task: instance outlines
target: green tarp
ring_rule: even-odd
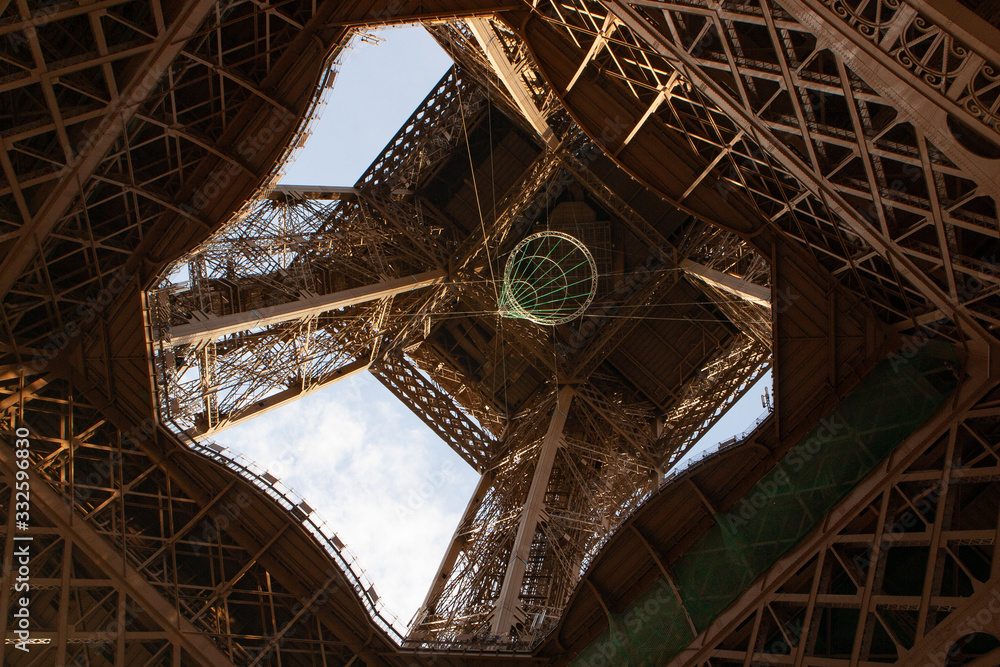
[[[908,359],[897,356],[881,363],[765,475],[729,512],[716,516],[717,522],[672,566],[680,594],[697,631],[701,631],[783,555],[811,531],[824,516],[910,434],[926,421],[957,388],[956,359],[950,346],[932,340]],[[581,666],[640,666],[664,664],[690,642],[694,635],[679,601],[662,576],[651,589],[634,601],[624,613],[609,618],[609,628],[580,654],[573,664]]]

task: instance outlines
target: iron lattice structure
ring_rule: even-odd
[[[908,360],[930,337],[955,346],[960,359],[955,397],[909,435],[802,540],[707,625],[671,587],[691,636],[674,664],[911,662],[965,652],[995,663],[992,644],[969,640],[968,626],[997,584],[995,455],[998,196],[1000,57],[989,4],[920,0],[866,3],[805,1],[492,3],[482,0],[389,3],[115,2],[95,5],[6,3],[0,10],[2,325],[3,586],[0,618],[13,611],[15,430],[30,429],[36,654],[14,650],[10,624],[0,654],[4,664],[381,664],[551,663],[586,654],[657,578],[670,583],[686,552],[884,358]],[[483,475],[413,625],[402,637],[336,535],[274,479],[229,457],[204,437],[367,368]],[[274,188],[277,165],[302,141],[353,28],[422,21],[458,62],[353,188]],[[544,331],[526,321],[500,320],[496,280],[507,252],[540,227],[572,234],[591,249],[601,278],[586,318]],[[753,382],[773,366],[776,411],[744,439],[683,474],[672,467]],[[915,526],[901,539],[891,529],[914,511]],[[872,556],[864,568],[845,561],[856,547]]]
[[[961,303],[970,315],[991,326],[990,304],[997,280],[986,253],[996,218],[996,178],[990,162],[997,137],[996,90],[990,80],[998,54],[970,33],[953,34],[933,21],[934,8],[924,5],[877,6],[735,3],[725,9],[651,2],[641,4],[615,3],[542,7],[534,20],[538,33],[564,36],[547,48],[570,47],[578,58],[570,68],[578,77],[600,67],[602,81],[621,88],[620,131],[604,134],[604,147],[618,152],[624,165],[671,201],[731,229],[750,232],[765,218],[798,242],[809,245],[834,276],[869,299],[888,323],[921,317],[924,324]],[[694,169],[670,165],[679,188],[630,153],[648,134],[663,133],[659,141],[679,140]],[[728,220],[712,209],[708,188],[744,209]],[[885,56],[863,59],[854,53],[874,51]],[[572,106],[572,85],[562,99]],[[893,94],[892,90],[914,90],[920,94]],[[587,125],[604,121],[595,117],[582,120]],[[973,280],[984,283],[983,289],[968,287]]]
[[[441,282],[446,274],[437,267],[444,249],[437,244],[437,233],[425,231],[434,218],[392,194],[410,189],[422,170],[429,170],[454,150],[468,116],[480,110],[484,97],[455,71],[439,83],[419,111],[436,119],[435,125],[413,124],[400,133],[355,187],[311,190],[274,187],[262,199],[250,203],[229,222],[225,231],[172,266],[161,286],[149,295],[156,340],[161,414],[197,434],[208,435],[367,368],[423,326],[419,310],[428,305],[426,295],[406,293]],[[404,321],[402,312],[414,315]]]
[[[735,401],[768,367],[770,339],[745,333],[766,320],[766,308],[749,304],[730,319],[711,299],[743,303],[731,293],[716,293],[675,264],[680,255],[663,232],[590,180],[577,179],[593,158],[593,146],[575,130],[554,156],[529,142],[531,127],[508,99],[454,68],[426,99],[357,184],[349,188],[275,187],[235,216],[226,229],[169,269],[165,281],[149,295],[161,416],[192,437],[205,437],[368,368],[484,476],[477,501],[462,521],[410,639],[416,646],[503,640],[528,647],[555,623],[581,572],[605,538],[656,485],[659,478],[732,403],[711,406],[703,398],[724,385]],[[513,252],[531,227],[540,224],[588,239],[602,259],[603,300],[595,316],[657,308],[657,299],[672,290],[691,319],[710,321],[698,343],[682,353],[670,384],[656,382],[652,402],[606,358],[641,317],[611,317],[602,338],[583,346],[572,324],[561,328],[554,339],[531,323],[501,324],[503,255]],[[691,256],[728,262],[723,269],[752,271],[754,252],[734,237],[688,221],[683,226]],[[556,386],[569,379],[580,382],[578,404],[587,405],[544,447]],[[612,285],[614,267],[608,236],[612,228],[621,239],[638,231],[657,242],[642,265],[619,247],[619,286]],[[478,221],[477,184],[500,170],[508,171],[506,196]],[[557,195],[548,219],[536,204],[530,220],[525,213],[557,178],[571,178],[578,193],[593,189],[597,195]],[[598,195],[605,201],[631,216],[637,227],[600,220],[586,197]],[[475,160],[470,191],[441,193],[441,187]],[[510,573],[514,550],[531,546],[532,560],[524,572]],[[545,501],[533,510],[524,508],[532,487]],[[592,287],[598,287],[598,266],[590,256]],[[505,581],[508,589],[504,621],[500,597]],[[753,275],[766,291],[767,276],[758,270]],[[621,345],[622,363],[637,363]],[[500,132],[495,148],[479,146]],[[686,259],[711,275],[720,271]],[[561,161],[574,165],[574,171],[555,168]],[[527,373],[526,382],[509,379]]]

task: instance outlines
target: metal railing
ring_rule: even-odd
[[[234,457],[226,454],[229,449],[208,439],[196,441],[187,434],[181,426],[172,421],[165,421],[172,433],[193,450],[232,471],[269,497],[283,509],[313,536],[340,569],[345,579],[351,586],[374,622],[398,645],[402,644],[406,629],[398,617],[383,604],[375,591],[374,585],[358,562],[357,558],[324,519],[287,485],[252,461],[239,454]]]
[[[761,425],[767,421],[773,414],[773,410],[767,410],[762,413],[743,431],[714,445],[708,447],[687,459],[683,459],[664,476],[664,485],[670,480],[683,473],[693,466],[715,455],[743,444],[749,438],[754,435]]]

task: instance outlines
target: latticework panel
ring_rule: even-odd
[[[272,481],[232,465],[217,466],[173,440],[150,420],[120,430],[68,383],[56,380],[24,396],[3,424],[5,443],[0,451],[6,483],[5,496],[13,499],[14,427],[28,433],[31,509],[27,527],[14,524],[12,512],[5,517],[5,553],[11,554],[18,536],[31,536],[32,613],[34,637],[49,640],[26,653],[5,645],[4,664],[27,664],[31,660],[51,660],[52,664],[130,664],[175,665],[191,659],[200,664],[245,665],[280,660],[285,664],[312,664],[316,655],[343,662],[360,653],[373,660],[372,650],[362,646],[370,614],[381,614],[348,564],[354,559],[336,551],[339,541],[332,532],[325,543],[307,529],[312,510],[303,504],[290,505]],[[12,587],[4,586],[3,606],[10,610]],[[379,629],[383,650],[393,641]],[[4,389],[18,391],[19,377]]]
[[[853,50],[826,48],[828,41],[848,39],[801,6],[729,3],[715,9],[694,4],[644,3],[587,3],[541,7],[544,22],[564,28],[568,43],[579,50],[579,69],[598,68],[644,116],[637,122],[622,117],[623,130],[605,138],[604,146],[628,161],[627,145],[648,121],[687,146],[699,187],[686,183],[675,191],[648,172],[637,174],[681,206],[702,206],[689,195],[748,203],[759,221],[770,221],[785,234],[814,249],[818,259],[843,282],[875,304],[882,318],[892,322],[951,313],[957,305],[989,324],[996,279],[992,259],[996,244],[996,185],[992,170],[946,129],[944,113],[936,123],[917,113],[925,93],[958,119],[966,117],[959,104],[938,99],[917,85],[919,93],[889,94],[898,83],[910,84],[910,75],[842,55]],[[950,39],[927,38],[927,48],[950,48]],[[911,13],[900,27],[924,20]],[[938,57],[927,53],[925,65]]]

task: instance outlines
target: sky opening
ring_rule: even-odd
[[[478,474],[371,375],[364,372],[251,421],[219,433],[213,440],[252,460],[275,475],[319,512],[356,556],[388,610],[395,613],[405,626],[417,611],[478,479]],[[352,186],[452,64],[450,58],[420,26],[410,26],[374,32],[375,39],[357,40],[341,60],[341,66],[320,118],[312,124],[312,135],[284,171],[283,184]],[[768,372],[701,441],[680,465],[696,459],[713,446],[745,430],[762,412],[761,393],[772,384]]]

